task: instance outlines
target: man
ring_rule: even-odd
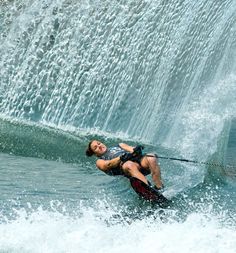
[[[124,143],[120,143],[118,146],[107,148],[105,144],[97,140],[92,140],[89,144],[85,154],[88,156],[96,155],[98,159],[96,162],[96,165],[100,170],[109,175],[121,175],[129,177],[135,177],[139,179],[148,185],[148,182],[145,176],[151,173],[154,184],[157,189],[162,189],[163,185],[161,179],[161,174],[159,165],[157,164],[156,155],[142,155],[142,146],[133,147],[128,145]]]

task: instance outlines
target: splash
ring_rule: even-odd
[[[203,90],[208,90],[206,97],[214,90],[212,83],[219,83],[228,74],[234,73],[235,57],[235,1],[222,1],[216,4],[214,0],[193,2],[189,0],[163,2],[142,0],[129,2],[105,1],[83,1],[83,4],[65,0],[49,1],[6,1],[0,8],[3,19],[2,34],[0,50],[2,56],[0,61],[1,77],[0,89],[1,95],[0,104],[1,112],[9,116],[51,124],[58,126],[77,127],[84,129],[97,129],[104,132],[120,133],[151,143],[161,143],[169,138],[169,147],[176,143],[169,136],[182,134],[180,128],[172,129],[173,124],[177,125],[180,117],[184,117],[186,128],[192,129],[191,121],[186,120],[189,110],[188,106],[196,97],[200,99]],[[203,105],[200,110],[195,112],[196,121],[209,115]],[[217,124],[222,114],[217,114],[215,120]]]
[[[161,251],[165,253],[170,252],[174,252],[177,248],[183,252],[215,252],[216,247],[220,251],[233,253],[236,246],[236,235],[235,226],[229,218],[226,213],[215,215],[199,212],[190,214],[184,222],[178,222],[170,218],[167,222],[162,222],[156,214],[127,222],[122,222],[122,218],[119,223],[111,224],[107,223],[107,219],[117,212],[113,209],[99,205],[99,209],[87,208],[79,206],[81,213],[73,216],[55,211],[45,211],[40,208],[37,210],[28,214],[24,209],[18,210],[18,217],[14,220],[8,221],[0,225],[0,251],[5,252],[31,252],[35,253],[42,252],[52,253],[75,252],[110,252],[114,253],[123,251],[128,252],[142,252],[146,250],[153,252]]]

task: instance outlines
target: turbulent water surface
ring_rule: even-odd
[[[148,0],[131,1],[113,0],[76,1],[72,0],[2,0],[0,4],[0,221],[0,252],[18,253],[45,252],[53,253],[76,252],[177,252],[225,252],[234,253],[236,248],[236,112],[236,2],[232,0],[193,1],[189,0],[152,1]],[[120,177],[109,177],[96,169],[94,158],[86,158],[84,152],[90,139],[100,139],[110,146],[120,142],[127,142],[131,145],[143,144],[146,152],[157,153],[162,156],[195,160],[203,163],[181,162],[159,159],[165,188],[164,195],[174,201],[170,208],[164,209],[140,199],[132,190],[127,179]]]

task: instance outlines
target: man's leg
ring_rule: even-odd
[[[160,166],[158,165],[156,157],[154,155],[152,156],[144,156],[142,160],[141,161],[141,166],[146,169],[149,168],[151,172],[153,181],[158,189],[163,187],[163,184],[161,180],[161,175]]]
[[[148,182],[145,176],[141,173],[139,169],[140,169],[140,165],[136,163],[131,161],[129,161],[125,162],[122,166],[122,168],[125,174],[129,176],[135,177],[139,179],[148,185]]]

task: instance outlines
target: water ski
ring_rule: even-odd
[[[133,177],[131,177],[130,180],[131,185],[135,192],[144,199],[158,204],[161,207],[165,208],[169,206],[170,206],[171,201],[166,198],[166,197],[156,190],[143,182],[137,178]]]

